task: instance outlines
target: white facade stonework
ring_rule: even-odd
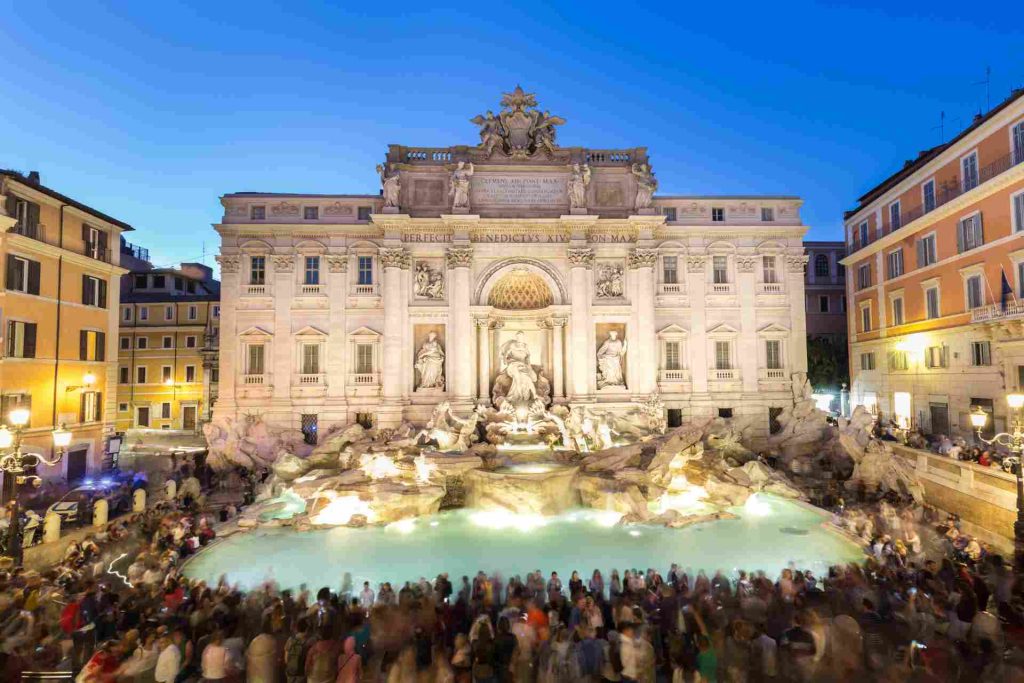
[[[320,428],[357,419],[383,426],[426,421],[437,403],[446,399],[458,413],[491,401],[503,367],[502,348],[520,332],[551,402],[625,408],[659,393],[672,421],[732,410],[734,415],[761,416],[767,434],[770,409],[793,405],[792,376],[806,372],[803,227],[799,198],[645,196],[656,184],[644,149],[602,150],[557,147],[551,116],[534,131],[519,131],[516,117],[534,115],[532,96],[517,91],[506,96],[501,125],[482,122],[481,145],[434,149],[391,146],[381,170],[384,190],[380,196],[237,193],[223,196],[224,217],[216,227],[221,236],[222,307],[221,388],[214,419],[259,412],[273,426],[300,428],[303,415],[316,415]],[[626,343],[619,358],[623,383],[600,387],[598,352],[612,336]],[[437,365],[416,365],[431,332],[443,353],[443,383],[421,388],[422,376],[434,377]],[[437,346],[428,346],[422,363],[438,363]],[[605,358],[614,381],[616,343]]]

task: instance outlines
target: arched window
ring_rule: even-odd
[[[816,277],[828,277],[830,274],[830,267],[827,255],[823,254],[819,254],[815,256],[814,265]]]

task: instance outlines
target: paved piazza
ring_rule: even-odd
[[[386,427],[406,421],[423,424],[442,400],[463,416],[479,405],[500,405],[506,395],[615,412],[661,396],[669,427],[698,416],[748,416],[767,434],[773,412],[793,406],[793,384],[802,385],[806,366],[801,199],[785,196],[661,196],[647,148],[613,149],[559,146],[558,135],[567,122],[538,106],[535,96],[518,89],[503,96],[496,114],[489,111],[471,120],[479,129],[479,143],[432,148],[391,145],[378,169],[382,189],[377,195],[313,195],[245,192],[223,195],[224,218],[215,226],[221,236],[222,308],[221,385],[215,420],[259,412],[272,427],[316,430],[354,421]]]

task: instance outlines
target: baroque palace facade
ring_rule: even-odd
[[[465,413],[510,391],[501,381],[510,362],[527,373],[543,401],[622,411],[659,394],[671,425],[691,416],[734,415],[760,419],[766,434],[773,414],[793,404],[793,384],[806,372],[803,226],[797,197],[655,197],[657,185],[645,148],[613,150],[558,146],[555,131],[565,120],[537,110],[534,97],[518,88],[504,97],[500,114],[479,116],[480,145],[439,148],[390,146],[381,173],[380,195],[321,195],[238,193],[223,196],[224,217],[215,227],[221,236],[222,309],[221,380],[214,421],[258,413],[274,427],[302,428],[311,441],[319,428],[351,421],[384,426],[427,421],[439,402]]]

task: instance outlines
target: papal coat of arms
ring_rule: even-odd
[[[550,158],[557,147],[555,126],[565,123],[565,119],[552,115],[547,111],[542,112],[536,109],[537,103],[535,94],[525,93],[518,84],[513,92],[504,94],[500,102],[503,108],[497,116],[489,111],[470,120],[480,127],[480,142],[478,146],[488,159],[497,149],[513,158],[527,158],[536,153],[544,151]]]

